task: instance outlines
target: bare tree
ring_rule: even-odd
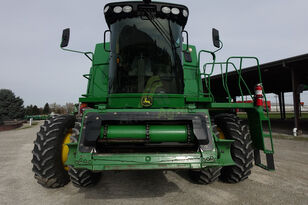
[[[75,105],[72,103],[66,103],[65,108],[65,112],[68,114],[70,114],[74,112]]]

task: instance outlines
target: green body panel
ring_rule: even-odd
[[[151,142],[187,142],[187,127],[184,125],[164,125],[166,126],[160,125],[150,125],[149,131],[150,141]]]
[[[107,97],[88,97],[84,98],[83,96],[83,98],[79,98],[79,102],[82,103],[103,103],[107,102]]]
[[[274,151],[273,143],[272,141],[271,132],[267,133],[264,133],[263,131],[263,127],[262,122],[269,123],[269,119],[268,116],[265,116],[264,113],[263,109],[264,108],[260,107],[259,108],[247,110],[248,119],[249,125],[251,131],[251,135],[253,140],[254,146],[257,149],[262,150],[266,153],[273,153]],[[265,138],[269,138],[270,140],[271,147],[266,147],[264,141]]]
[[[191,45],[189,47],[191,50],[190,55],[191,53],[192,62],[188,62],[184,61],[183,65],[184,75],[184,81],[185,85],[184,90],[184,95],[187,97],[199,97],[199,87],[198,87],[201,82],[200,82],[199,78],[197,78],[199,70],[197,62],[197,58],[196,47]],[[184,45],[184,49],[186,49],[186,45]]]
[[[149,95],[153,97],[153,103],[152,108],[185,108],[185,100],[189,102],[209,102],[212,100],[199,95],[202,90],[203,89],[201,79],[198,78],[199,72],[197,61],[197,55],[195,46],[190,45],[192,62],[188,62],[184,61],[183,67],[184,71],[184,81],[185,85],[184,90],[184,95],[174,94],[155,94],[151,93],[139,94],[109,94],[108,90],[109,64],[110,53],[105,51],[103,44],[97,44],[95,50],[93,58],[93,63],[89,74],[84,75],[88,80],[87,92],[79,101],[83,103],[107,103],[107,108],[142,108],[141,99],[144,95]],[[109,48],[109,43],[106,43],[106,47]],[[187,47],[184,44],[184,49]]]
[[[198,169],[203,168],[209,166],[229,166],[235,164],[231,158],[229,151],[232,141],[224,140],[224,144],[222,141],[221,143],[223,146],[219,149],[221,153],[219,155],[216,150],[210,151],[190,153],[139,153],[133,154],[129,153],[125,154],[102,154],[82,153],[78,152],[77,146],[78,147],[77,143],[72,143],[68,144],[69,148],[69,156],[66,164],[72,166],[76,168],[94,170],[92,171],[113,170],[133,170],[160,169]]]
[[[187,142],[187,127],[184,125],[150,125],[148,129],[149,129],[149,142],[153,143],[158,142]],[[146,125],[109,125],[106,137],[107,141],[109,139],[121,139],[142,140],[146,140],[147,136],[146,132]],[[104,127],[102,127],[101,130],[101,134],[100,138],[104,138]]]
[[[87,93],[83,95],[83,98],[80,98],[79,102],[101,103],[103,103],[107,102],[108,93],[108,89],[109,67],[109,57],[110,53],[105,51],[102,43],[96,45],[95,52],[93,56],[92,66],[89,74],[85,74],[84,77],[88,80]],[[109,43],[105,46],[109,47]]]
[[[78,148],[80,142],[68,144],[69,148],[69,156],[66,164],[78,168],[83,168],[95,171],[110,170],[125,170],[148,169],[198,169],[209,166],[227,166],[235,164],[231,157],[230,150],[231,144],[234,140],[223,140],[219,139],[215,136],[212,136],[213,140],[219,143],[214,143],[215,145],[212,150],[206,150],[202,152],[184,153],[120,153],[100,154],[80,152]],[[185,125],[150,125],[149,132],[151,143],[166,142],[187,142],[187,129]],[[92,109],[86,110],[84,115],[92,112],[103,113],[136,112],[156,112],[163,117],[167,116],[172,121],[175,113],[203,113],[209,117],[209,113],[207,109],[198,109],[192,110],[188,108],[186,109],[100,109]],[[136,139],[143,139],[146,137],[145,130],[145,126],[141,125],[133,125],[129,126],[121,125],[113,125],[107,134],[107,138],[117,138],[122,137]],[[101,128],[101,136],[104,131],[104,128]],[[82,121],[82,127],[84,126]]]
[[[224,101],[217,102],[210,89],[210,78],[215,65],[223,66],[227,66],[226,73],[228,69],[228,65],[235,68],[239,75],[238,85],[240,90],[247,89],[247,85],[241,75],[242,62],[245,57],[231,57],[226,62],[220,63],[215,63],[215,54],[205,50],[201,50],[198,54],[195,46],[189,44],[189,51],[192,62],[187,62],[183,56],[184,94],[162,94],[150,93],[136,94],[132,93],[114,94],[109,94],[109,67],[110,53],[104,50],[104,44],[100,43],[96,45],[92,65],[90,73],[83,76],[88,79],[87,92],[78,100],[82,103],[89,103],[93,109],[86,110],[84,115],[90,112],[104,113],[111,112],[115,113],[120,112],[157,112],[162,116],[167,116],[171,121],[173,118],[173,113],[193,113],[202,112],[210,118],[209,112],[213,113],[226,112],[239,108],[245,110],[248,115],[248,119],[253,143],[255,150],[263,150],[266,154],[270,154],[274,153],[270,129],[268,134],[264,134],[262,126],[262,122],[269,122],[269,118],[264,115],[263,107],[255,107],[253,103],[233,103],[228,88],[227,75],[224,76],[222,83],[225,89],[226,97]],[[231,156],[230,151],[232,140],[219,139],[213,135],[213,148],[202,152],[198,150],[188,153],[110,153],[106,154],[84,153],[79,151],[80,142],[68,144],[69,148],[69,155],[66,164],[78,168],[83,168],[95,171],[110,170],[160,169],[198,169],[210,166],[229,166],[235,164]],[[186,142],[188,132],[186,126],[182,125],[151,125],[150,130],[150,143],[169,142]],[[107,135],[107,139],[131,139],[144,140],[146,137],[146,130],[145,125],[134,125],[130,126],[120,125],[109,125],[109,129]],[[212,66],[212,72],[209,74],[200,71],[200,54],[203,52],[213,55],[214,62],[208,64]],[[151,106],[147,108],[142,105],[142,99],[146,96],[152,97],[153,101]],[[271,141],[271,148],[266,148],[264,140],[268,136]],[[240,59],[240,67],[238,68],[230,61],[233,59]],[[100,139],[104,137],[104,127],[101,127]],[[259,66],[258,59],[253,57],[246,57],[249,59],[255,59]],[[253,91],[249,91],[251,98],[253,98]],[[261,78],[261,73],[259,68],[260,83],[262,83]],[[258,164],[258,165],[266,169],[266,165]],[[108,50],[109,48],[109,43],[105,43]],[[204,85],[208,93],[204,93]],[[183,50],[186,50],[186,45],[183,45]],[[201,82],[204,77],[205,85]]]
[[[185,106],[185,100],[183,95],[173,94],[113,94],[109,95],[107,107],[110,108],[143,108],[141,101],[144,96],[149,96],[153,97],[153,104],[150,108],[184,108]]]
[[[107,134],[105,137],[107,139],[115,139],[119,138],[134,139],[145,139],[146,137],[146,126],[144,125],[108,125],[108,129]],[[100,138],[104,138],[104,127],[102,127],[101,130],[101,134]]]
[[[251,109],[255,108],[254,104],[252,103],[229,103],[225,102],[227,103],[209,103],[205,105],[206,108],[213,109],[229,109],[236,108]]]
[[[233,140],[220,139],[216,139],[215,141],[218,149],[218,154],[217,161],[216,163],[222,166],[227,166],[234,165],[234,163],[232,158],[230,154],[231,145],[233,141]]]
[[[91,68],[89,76],[88,89],[88,90],[86,95],[83,96],[88,97],[93,97],[103,99],[105,99],[107,95],[106,94],[108,91],[108,81],[103,80],[106,75],[108,76],[108,65],[95,65]]]

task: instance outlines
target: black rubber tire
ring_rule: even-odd
[[[68,173],[70,177],[72,183],[75,187],[82,188],[94,185],[98,182],[101,175],[101,173],[94,173],[88,170],[82,169],[76,169],[72,167],[70,167]]]
[[[221,167],[207,167],[200,170],[190,170],[190,176],[193,181],[198,183],[199,184],[204,184],[204,185],[213,183],[214,182],[218,179],[221,173],[221,171],[220,173]],[[212,123],[212,128],[215,135],[218,136],[219,133],[218,132],[215,124]]]
[[[68,173],[72,182],[72,184],[76,187],[81,188],[96,184],[99,180],[101,173],[94,173],[88,170],[82,169],[75,169],[75,168],[70,166],[69,169]],[[78,139],[81,127],[81,119],[80,119],[75,122],[75,125],[73,129],[73,134],[71,137],[71,142],[78,142]]]
[[[213,183],[214,182],[219,178],[220,174],[221,167],[207,167],[200,170],[190,170],[190,176],[193,181],[199,184],[204,184],[204,185]]]
[[[43,125],[40,127],[40,131],[37,133],[37,137],[34,143],[33,156],[32,161],[33,167],[32,169],[35,174],[34,176],[37,180],[38,183],[45,187],[50,188],[55,188],[62,187],[70,181],[68,173],[64,168],[62,161],[62,146],[64,138],[68,131],[74,127],[75,117],[71,115],[63,115],[59,116],[53,117],[45,121]]]
[[[222,167],[220,179],[224,182],[231,183],[237,183],[244,180],[248,178],[251,173],[251,169],[253,166],[253,159],[254,161],[252,142],[248,126],[239,119],[235,114],[229,114],[220,114],[215,116],[215,122],[220,129],[223,133],[226,139],[230,139],[234,140],[231,146],[231,154],[232,158],[237,165],[231,166]]]

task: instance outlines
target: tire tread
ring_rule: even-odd
[[[50,188],[55,188],[62,187],[69,182],[69,176],[67,172],[64,168],[62,163],[61,156],[62,145],[64,138],[66,132],[73,127],[75,120],[74,116],[70,115],[64,115],[62,116],[52,117],[44,122],[44,125],[40,126],[40,130],[37,134],[37,138],[34,142],[34,147],[32,152],[33,156],[31,161],[33,165],[32,170],[34,173],[34,177],[38,183],[45,187]]]
[[[223,113],[225,114],[220,114],[215,116],[215,122],[218,126],[223,132],[227,139],[233,139],[234,141],[231,146],[231,154],[232,158],[236,164],[233,166],[222,167],[220,179],[225,182],[230,183],[237,183],[244,180],[248,178],[251,173],[251,169],[253,166],[253,158],[254,160],[252,142],[248,126],[235,115],[231,114]]]

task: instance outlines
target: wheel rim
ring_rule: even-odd
[[[65,165],[66,162],[68,158],[69,148],[67,144],[70,143],[70,138],[72,134],[72,130],[68,130],[70,131],[65,135],[62,145],[62,153],[61,151],[62,163],[63,165],[65,170],[68,171],[68,166]]]
[[[217,130],[219,133],[219,139],[226,139],[225,135],[224,134],[220,128],[218,127],[217,126]]]

